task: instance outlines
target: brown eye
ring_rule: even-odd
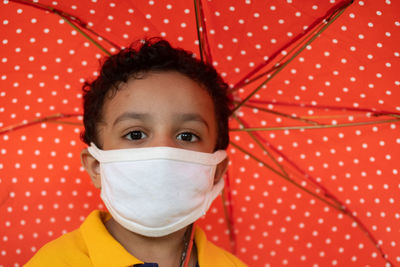
[[[195,142],[199,140],[199,137],[196,135],[192,133],[188,132],[183,132],[185,133],[180,133],[177,137],[178,140],[181,140],[187,142]]]
[[[138,140],[146,138],[147,136],[144,132],[140,131],[132,131],[130,132],[126,135],[125,136],[127,139],[132,140]]]

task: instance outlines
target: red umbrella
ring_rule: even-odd
[[[97,191],[91,185],[79,162],[79,152],[85,146],[79,141],[81,105],[80,87],[85,79],[96,74],[99,58],[144,36],[164,36],[175,45],[194,51],[201,51],[198,56],[213,63],[231,85],[237,109],[232,119],[232,144],[229,150],[231,162],[225,197],[227,204],[225,213],[221,201],[216,201],[201,224],[213,242],[234,252],[251,266],[286,265],[380,265],[400,262],[398,243],[400,214],[396,208],[399,201],[398,165],[400,137],[398,133],[399,121],[399,81],[394,72],[399,65],[400,52],[395,44],[399,37],[399,4],[391,1],[358,1],[347,7],[350,1],[292,1],[194,2],[148,1],[134,4],[126,2],[98,1],[2,1],[2,64],[0,102],[2,140],[0,166],[0,212],[1,216],[0,241],[0,262],[5,266],[23,264],[45,243],[77,227],[91,210],[102,207]],[[196,15],[200,30],[196,31]]]

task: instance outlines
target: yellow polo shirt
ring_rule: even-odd
[[[81,267],[90,266],[98,267],[131,266],[144,263],[139,260],[128,252],[120,243],[113,238],[104,225],[104,221],[110,218],[110,214],[108,213],[96,210],[91,213],[77,230],[66,234],[51,242],[43,246],[25,266],[30,267],[43,266],[55,266],[59,267],[66,266],[77,266]],[[195,230],[195,237],[194,237],[198,255],[198,263],[200,267],[216,266],[221,267],[241,267],[246,265],[233,255],[209,242],[201,229],[197,227]]]

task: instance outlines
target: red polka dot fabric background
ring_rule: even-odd
[[[80,164],[80,152],[85,146],[78,137],[82,129],[81,87],[84,81],[97,76],[101,59],[140,38],[159,36],[166,38],[174,45],[191,51],[214,65],[228,83],[236,107],[230,121],[231,143],[228,149],[230,164],[223,198],[218,197],[207,214],[199,223],[213,242],[234,253],[250,266],[400,266],[400,96],[398,71],[400,66],[400,2],[392,0],[341,1],[337,0],[207,1],[155,1],[43,0],[29,1],[3,0],[1,4],[0,87],[0,266],[22,266],[44,244],[78,227],[93,209],[104,209],[98,193]],[[200,26],[199,33],[196,27],[196,16]]]

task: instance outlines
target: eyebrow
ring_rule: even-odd
[[[150,115],[148,114],[143,113],[129,112],[125,112],[119,116],[114,120],[113,125],[114,126],[120,122],[125,120],[134,119],[140,120],[144,121],[149,119]]]
[[[191,121],[195,121],[203,123],[207,128],[209,131],[209,126],[205,119],[200,115],[196,113],[184,113],[182,114],[177,114],[178,119],[183,122]]]
[[[119,116],[114,120],[113,125],[114,126],[122,121],[126,120],[135,119],[139,120],[146,121],[150,119],[151,115],[146,113],[129,112],[125,112]],[[178,114],[176,115],[179,121],[181,122],[196,121],[201,123],[205,125],[209,131],[209,126],[205,119],[200,115],[196,113],[184,113],[182,114]]]

